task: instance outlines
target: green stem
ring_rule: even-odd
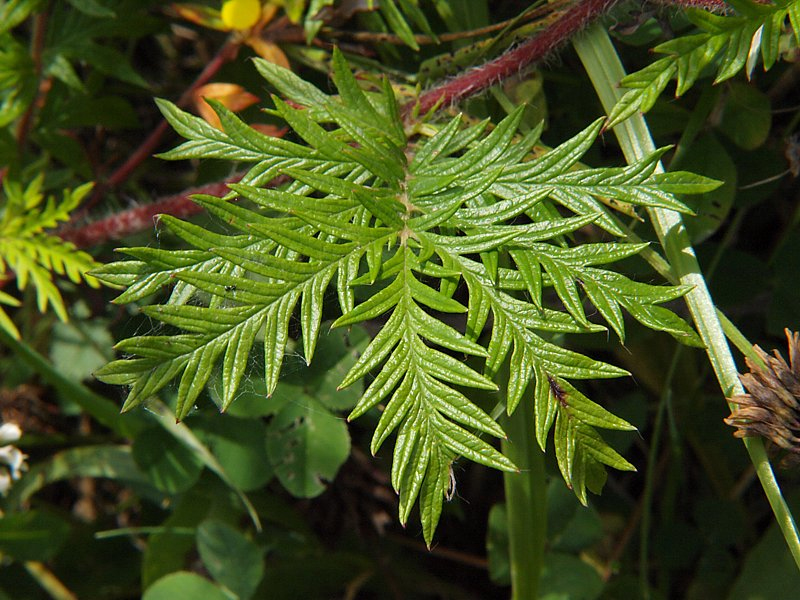
[[[672,395],[672,381],[676,372],[679,359],[682,353],[683,346],[678,346],[670,363],[661,395],[653,428],[652,438],[648,456],[648,468],[645,474],[645,483],[642,502],[643,506],[640,530],[640,554],[639,558],[640,580],[640,587],[643,600],[650,600],[650,589],[648,573],[650,528],[652,516],[652,502],[655,485],[656,466],[662,431],[663,418]]]
[[[696,327],[706,347],[709,360],[718,380],[720,387],[726,398],[743,393],[736,367],[715,307],[680,215],[676,212],[652,207],[649,211],[652,223],[674,272],[681,283],[692,288],[685,298]],[[574,40],[575,47],[606,111],[610,111],[622,94],[617,84],[626,73],[606,31],[596,25],[583,34]],[[796,563],[800,569],[800,538],[792,516],[784,499],[760,438],[744,438],[744,443],[780,528]],[[656,149],[643,116],[635,115],[613,129],[628,162],[639,159]]]
[[[262,527],[258,513],[246,494],[231,478],[217,458],[211,451],[194,433],[186,424],[176,421],[174,412],[160,400],[152,399],[148,406],[149,412],[154,415],[157,421],[169,434],[173,436],[182,444],[193,452],[203,463],[206,467],[217,475],[239,498],[258,532],[262,532]]]
[[[503,425],[508,437],[502,444],[502,452],[519,467],[520,473],[504,473],[504,481],[508,526],[512,591],[512,600],[535,600],[538,596],[538,587],[543,561],[547,521],[544,457],[533,434],[534,417],[532,403],[523,400],[512,415],[505,417]]]
[[[98,531],[94,535],[94,539],[99,540],[109,539],[117,537],[142,536],[146,535],[167,534],[174,535],[195,536],[198,530],[193,527],[174,527],[161,525],[161,526],[128,527],[111,530]]]
[[[37,561],[26,561],[23,565],[29,574],[53,600],[77,600],[77,596],[70,591],[45,565]]]

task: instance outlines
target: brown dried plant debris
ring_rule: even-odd
[[[774,350],[774,356],[769,355],[756,344],[753,349],[766,366],[765,368],[749,358],[745,359],[750,372],[739,376],[748,393],[731,397],[728,402],[739,405],[724,422],[738,429],[733,435],[740,438],[759,436],[766,438],[779,448],[800,456],[800,439],[797,435],[800,430],[800,334],[785,329],[788,343],[789,365],[778,350]]]

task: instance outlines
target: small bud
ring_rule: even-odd
[[[0,444],[16,441],[16,440],[20,439],[22,432],[20,427],[16,423],[12,423],[3,423],[0,427]]]
[[[27,470],[27,465],[24,460],[28,457],[24,453],[14,446],[8,445],[6,446],[0,447],[0,462],[5,463],[9,468],[12,480],[16,480],[19,479],[21,472]]]

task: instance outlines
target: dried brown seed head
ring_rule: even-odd
[[[739,406],[723,421],[738,430],[733,434],[737,437],[764,437],[778,447],[796,455],[800,455],[800,439],[797,435],[800,431],[800,334],[786,330],[789,359],[788,365],[779,351],[775,350],[773,355],[769,355],[756,345],[753,349],[765,365],[764,367],[749,359],[745,359],[750,372],[739,377],[748,393],[732,397],[728,401]]]

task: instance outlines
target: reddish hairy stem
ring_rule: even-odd
[[[66,226],[57,232],[58,236],[80,248],[88,248],[113,240],[117,240],[138,233],[155,226],[158,215],[165,214],[182,218],[203,212],[203,208],[191,200],[190,195],[203,194],[222,196],[228,193],[228,183],[238,182],[244,174],[239,173],[224,181],[187,189],[178,194],[166,197],[151,203],[120,212],[80,227]],[[15,276],[9,271],[4,274],[0,273],[0,290]],[[284,177],[278,177],[266,185],[271,187],[282,183]]]
[[[169,126],[166,120],[162,119],[158,125],[127,160],[112,173],[106,181],[97,185],[91,197],[78,217],[84,216],[89,209],[96,204],[108,189],[116,187],[125,181],[139,165],[153,154]],[[195,90],[209,81],[225,63],[235,58],[240,46],[239,42],[228,40],[220,49],[194,81],[179,98],[176,104],[183,108],[191,101]]]
[[[419,99],[419,114],[426,114],[438,104],[445,106],[455,103],[480,92],[540,60],[615,5],[618,0],[579,0],[572,5],[548,28],[513,50],[481,66],[471,70],[423,94]],[[227,183],[239,180],[240,175],[230,180],[190,189],[176,195],[114,215],[82,227],[63,230],[60,234],[62,238],[84,248],[100,244],[112,239],[119,239],[151,227],[157,215],[162,214],[184,217],[199,213],[204,210],[188,198],[193,194],[202,193],[220,196],[228,192]],[[139,164],[153,152],[168,126],[163,120],[131,157],[109,177],[105,185],[98,186],[89,205],[93,204],[107,189],[123,182]],[[207,82],[223,64],[234,57],[239,47],[238,43],[227,42],[177,102],[180,107],[189,102],[195,89]],[[723,0],[661,0],[663,4],[719,10],[728,7]],[[403,114],[408,120],[416,102],[403,106]],[[283,178],[279,177],[267,184],[272,187],[280,184]]]
[[[549,27],[536,37],[498,58],[424,94],[419,101],[421,114],[428,112],[439,102],[445,105],[451,104],[482,91],[495,83],[516,73],[521,69],[539,60],[614,5],[617,0],[582,0],[571,6]],[[215,183],[178,194],[153,203],[123,212],[82,227],[62,231],[61,237],[83,248],[102,243],[111,239],[118,239],[149,228],[157,214],[169,214],[180,218],[201,212],[201,208],[189,199],[188,195],[198,193],[221,195],[227,192],[226,183]],[[105,187],[99,186],[92,199],[97,198],[110,186],[117,185],[127,177],[154,149],[167,127],[167,123],[163,120],[157,128],[131,157],[109,179]],[[203,84],[229,58],[224,47],[177,103],[189,102],[193,90]],[[411,103],[404,108],[407,117],[413,107]],[[268,185],[277,185],[279,180],[275,180]]]
[[[154,226],[157,216],[162,213],[181,218],[201,213],[204,209],[189,198],[194,194],[205,194],[222,196],[229,192],[227,184],[241,179],[241,174],[228,180],[188,189],[178,194],[166,197],[151,203],[120,212],[81,227],[65,229],[58,234],[61,238],[74,244],[80,248],[95,246],[111,240],[121,239],[125,237],[145,230]]]
[[[696,8],[716,12],[725,12],[731,9],[730,5],[724,0],[659,0],[661,4],[665,4],[685,8]]]
[[[568,8],[564,12],[551,26],[516,48],[485,64],[469,71],[423,94],[419,99],[419,114],[425,114],[438,104],[445,106],[455,103],[485,90],[496,83],[516,74],[521,70],[540,60],[612,7],[619,0],[581,0]],[[409,103],[403,108],[404,116],[409,117],[415,103]]]
[[[158,216],[163,214],[183,218],[203,212],[203,208],[191,200],[190,195],[203,194],[221,197],[229,192],[228,184],[237,182],[244,176],[243,171],[225,180],[187,189],[177,194],[162,198],[152,203],[136,207],[79,227],[65,228],[57,233],[61,238],[74,244],[80,248],[87,248],[138,233],[154,226]],[[287,178],[281,175],[268,182],[265,187],[274,188],[286,182]]]

